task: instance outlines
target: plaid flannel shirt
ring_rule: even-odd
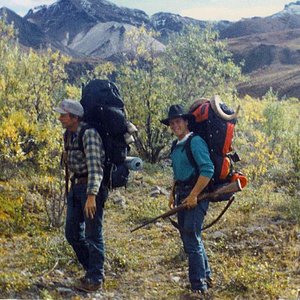
[[[105,154],[103,145],[102,140],[98,132],[93,128],[89,128],[85,130],[82,138],[83,144],[84,153],[79,149],[79,145],[78,136],[81,129],[87,123],[81,122],[78,127],[76,132],[72,134],[72,136],[69,147],[68,156],[68,166],[71,172],[77,176],[82,176],[87,175],[88,179],[87,188],[87,194],[97,195],[103,178],[103,171],[105,158]]]

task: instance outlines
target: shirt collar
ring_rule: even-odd
[[[179,145],[186,142],[186,141],[189,137],[189,136],[193,134],[193,132],[189,132],[184,138],[179,141],[177,141],[177,145]]]
[[[80,122],[75,133],[74,133],[77,137],[78,135],[81,130],[83,126],[88,125],[84,122]]]

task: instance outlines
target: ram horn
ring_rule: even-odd
[[[217,94],[210,99],[211,106],[214,112],[221,118],[227,121],[233,120],[233,119],[237,118],[238,113],[240,109],[240,104],[237,108],[235,113],[233,114],[226,114],[222,109],[220,104],[222,103],[222,102],[219,96]]]
[[[196,100],[195,100],[192,105],[191,105],[189,109],[189,113],[191,113],[195,111],[198,107],[204,103],[205,102],[210,100],[206,98],[200,98]]]

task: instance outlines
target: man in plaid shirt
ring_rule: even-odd
[[[59,119],[62,125],[66,130],[66,143],[67,157],[66,161],[68,168],[72,173],[71,182],[71,189],[68,195],[66,225],[65,232],[67,240],[73,248],[79,261],[82,265],[86,272],[85,276],[81,278],[76,286],[79,289],[87,292],[91,292],[100,289],[104,280],[104,244],[102,230],[104,203],[108,195],[108,189],[102,184],[105,155],[104,149],[100,135],[94,128],[89,128],[85,123],[81,121],[84,112],[83,108],[79,102],[71,99],[66,99],[61,102],[59,107],[55,108],[56,112],[60,113]]]

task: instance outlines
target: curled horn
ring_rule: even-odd
[[[205,98],[200,98],[196,100],[195,100],[191,106],[190,105],[189,113],[191,113],[195,111],[200,105],[207,101],[209,101],[209,99]]]
[[[214,112],[221,118],[227,121],[233,120],[233,119],[237,118],[238,113],[240,109],[240,104],[238,107],[235,113],[233,114],[226,114],[222,109],[220,105],[222,103],[220,98],[217,94],[210,99],[211,106]]]

